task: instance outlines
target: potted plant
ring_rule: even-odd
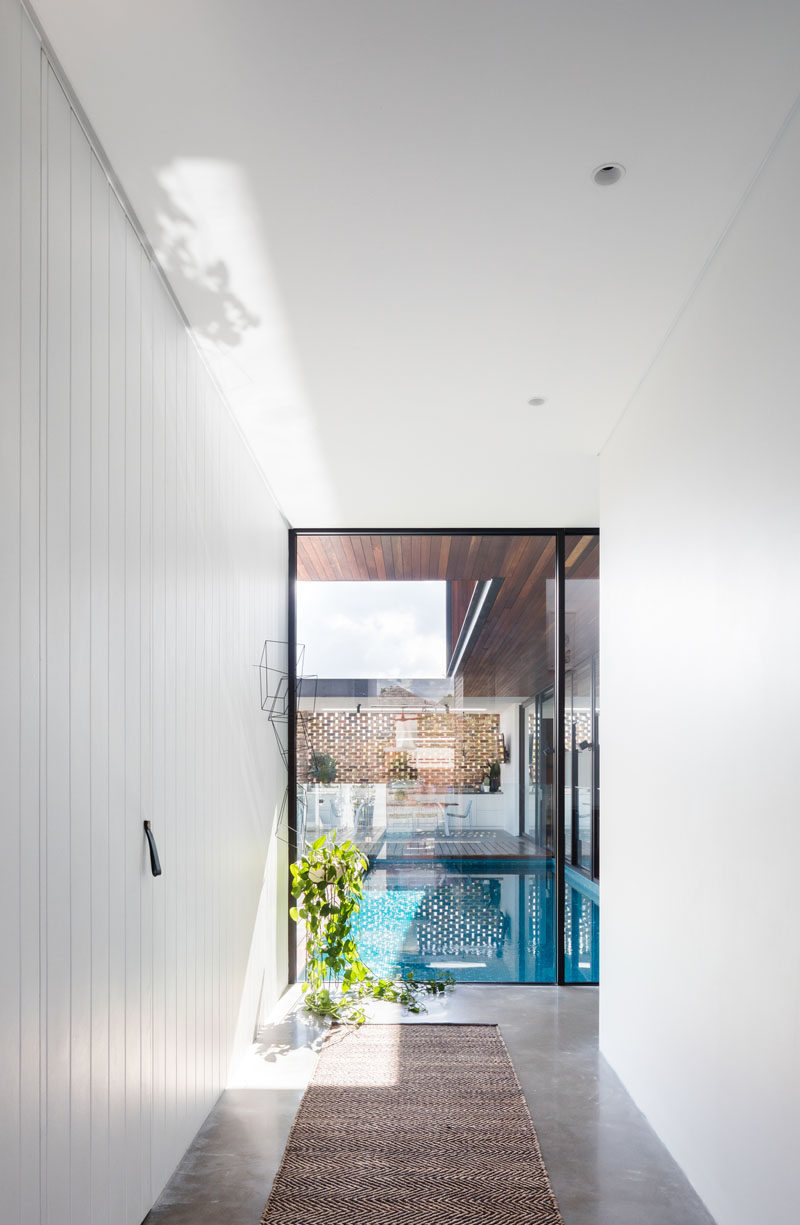
[[[366,997],[404,1004],[414,1014],[425,1011],[422,997],[427,994],[437,996],[452,988],[455,980],[449,972],[430,980],[417,980],[411,971],[399,979],[377,978],[361,959],[353,929],[363,895],[363,877],[369,866],[367,859],[351,841],[338,843],[335,832],[329,836],[324,833],[307,847],[304,855],[290,866],[292,877],[292,892],[297,904],[290,909],[291,918],[306,929],[306,977],[302,987],[305,1007],[316,1015],[338,1021],[360,1024],[366,1019],[363,1004]],[[338,982],[340,988],[332,992],[331,987]]]
[[[411,765],[408,752],[398,751],[393,753],[388,766],[388,771],[390,782],[390,788],[398,801],[403,802],[406,797],[407,785],[417,777],[417,769]]]
[[[496,758],[489,761],[486,768],[489,782],[489,791],[494,793],[498,791],[500,787],[501,769],[500,761]]]
[[[333,784],[336,780],[337,766],[335,759],[329,753],[322,753],[312,752],[309,765],[309,769],[312,781],[325,785]]]
[[[348,1007],[331,995],[329,981],[341,977],[342,997],[346,997],[353,986],[367,979],[369,972],[361,961],[352,933],[351,924],[358,912],[363,894],[362,877],[369,864],[357,847],[348,841],[338,845],[335,832],[329,841],[325,833],[312,843],[298,862],[291,864],[292,893],[299,903],[290,910],[291,918],[306,925],[306,978],[302,987],[308,1011],[337,1020],[348,1018],[359,1023],[364,1020],[363,1011],[354,998]]]

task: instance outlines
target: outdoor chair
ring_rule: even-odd
[[[327,798],[320,804],[318,814],[319,826],[323,831],[338,830],[340,818],[340,803],[337,799]]]
[[[360,834],[365,835],[372,832],[374,812],[374,801],[362,800],[357,803],[356,810],[356,835]]]
[[[455,803],[443,805],[444,811],[444,826],[445,836],[450,836],[451,831],[450,826],[450,822],[454,819],[463,823],[462,829],[471,824],[472,816],[473,799],[470,798],[462,811],[454,811],[459,807]]]

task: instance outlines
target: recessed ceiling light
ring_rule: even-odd
[[[537,407],[544,405],[546,401],[545,397],[537,396],[529,399],[528,403],[530,406]]]
[[[600,186],[607,186],[615,184],[622,178],[625,173],[625,169],[621,164],[615,163],[605,163],[598,167],[594,170],[592,176],[595,183]]]

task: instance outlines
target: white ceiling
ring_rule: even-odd
[[[37,0],[36,11],[290,522],[305,527],[591,526],[597,520],[595,459],[685,303],[800,91],[800,4],[788,0],[280,0]],[[615,188],[595,187],[591,170],[610,159],[624,163],[628,173]],[[534,394],[548,398],[543,409],[526,405]]]

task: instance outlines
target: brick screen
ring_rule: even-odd
[[[298,782],[311,782],[310,765],[312,754],[328,754],[337,762],[336,782],[388,783],[405,764],[415,772],[418,781],[439,790],[451,786],[479,786],[486,772],[486,762],[495,759],[502,760],[503,747],[497,714],[435,710],[410,713],[393,710],[370,709],[365,711],[324,710],[298,715]],[[405,762],[397,754],[407,754]]]

